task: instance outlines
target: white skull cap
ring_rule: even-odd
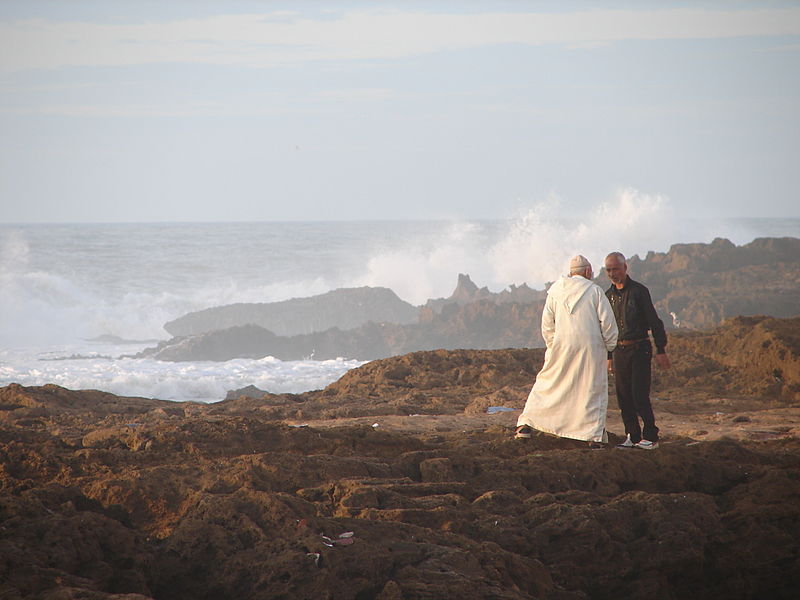
[[[575,269],[579,269],[589,267],[591,267],[591,263],[589,262],[587,258],[580,254],[573,257],[570,261],[570,266],[569,264],[571,270]]]

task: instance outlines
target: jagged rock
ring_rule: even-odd
[[[710,332],[677,333],[672,349],[677,379],[658,378],[656,409],[662,431],[662,447],[655,451],[589,450],[584,443],[542,435],[523,441],[513,439],[513,414],[502,428],[496,416],[463,413],[490,396],[523,401],[511,391],[529,386],[542,363],[542,349],[421,352],[367,363],[324,390],[295,395],[242,396],[214,404],[184,404],[44,386],[0,388],[0,594],[4,598],[83,598],[111,600],[251,598],[410,599],[584,600],[588,598],[795,597],[799,579],[800,430],[785,429],[781,438],[754,442],[772,411],[772,400],[793,401],[780,390],[763,389],[774,397],[725,398],[740,416],[746,407],[757,419],[736,421],[737,441],[697,442],[680,433],[731,426],[727,415],[716,424],[718,403],[702,400],[700,356],[712,367],[733,365],[755,382],[765,368],[779,368],[788,385],[795,383],[800,320],[740,319]],[[412,407],[420,419],[453,419],[435,435],[398,427],[382,411]],[[296,417],[299,409],[305,418],[348,418],[291,427],[280,419]],[[349,417],[362,417],[380,427],[352,424]],[[619,424],[608,431],[612,442],[621,440]],[[725,393],[740,389],[733,379]]]
[[[282,360],[327,359],[344,358],[362,360],[372,360],[402,354],[416,350],[469,348],[539,347],[543,345],[540,330],[541,304],[499,304],[489,301],[480,301],[461,306],[449,303],[438,314],[426,307],[422,309],[419,324],[407,325],[368,323],[357,328],[344,331],[335,328],[313,334],[293,336],[280,336],[255,325],[238,326],[193,336],[171,339],[135,355],[167,361],[197,361],[202,360],[223,361],[235,358],[260,358],[271,356]]]
[[[683,386],[695,390],[703,390],[716,395],[732,394],[771,398],[788,402],[800,402],[800,317],[784,319],[760,316],[756,317],[738,317],[727,320],[717,327],[706,331],[676,332],[667,348],[669,353],[676,357],[676,366],[670,374],[660,375],[669,386]]]
[[[456,287],[449,298],[431,299],[427,301],[423,308],[424,314],[439,313],[448,305],[456,304],[462,306],[473,303],[484,301],[502,304],[508,303],[529,304],[544,300],[547,292],[530,289],[525,283],[519,286],[511,284],[509,288],[498,293],[491,293],[487,287],[480,288],[473,282],[468,274],[459,274]]]
[[[227,360],[235,358],[260,358],[271,356],[284,360],[348,358],[362,360],[369,360],[428,349],[538,347],[544,344],[539,330],[541,306],[545,293],[533,290],[524,285],[493,294],[486,288],[478,288],[467,275],[461,274],[453,294],[447,299],[431,300],[421,309],[414,309],[414,323],[407,321],[410,314],[383,322],[370,321],[357,326],[337,327],[296,335],[283,335],[255,322],[257,312],[262,323],[267,320],[264,315],[290,314],[292,320],[335,297],[343,298],[357,291],[378,298],[376,291],[384,288],[359,288],[355,290],[338,290],[342,295],[331,293],[316,297],[266,305],[236,305],[192,313],[164,326],[170,332],[201,332],[180,335],[139,353],[135,357],[149,357],[164,361]],[[224,325],[237,320],[249,322],[232,326]]]
[[[293,336],[279,336],[261,327],[254,325],[245,325],[161,342],[157,347],[142,351],[135,357],[148,357],[165,361],[224,361],[236,358],[261,358],[270,356],[283,360],[323,360],[343,357],[351,359],[366,360],[402,353],[406,337],[403,326],[392,324],[378,324],[370,322],[357,328],[344,331],[334,328],[319,333]]]
[[[174,338],[137,355],[172,361],[275,357],[284,360],[345,358],[370,360],[427,349],[541,347],[540,318],[546,292],[534,290],[523,284],[495,294],[484,287],[480,288],[465,274],[460,274],[453,294],[448,298],[430,300],[420,309],[405,313],[407,321],[369,322],[348,328],[337,327],[300,335],[280,335],[274,330],[251,324]],[[655,305],[668,329],[712,327],[730,316],[767,314],[778,318],[800,315],[800,240],[793,238],[761,238],[739,248],[725,239],[716,239],[710,244],[676,244],[666,253],[649,252],[644,260],[635,255],[629,259],[630,276],[649,286]],[[189,324],[203,317],[204,326],[224,326],[222,315],[231,314],[239,318],[258,307],[267,307],[276,314],[286,314],[289,321],[309,319],[307,311],[358,291],[374,299],[385,298],[391,307],[400,302],[388,289],[378,293],[379,288],[359,288],[338,296],[334,292],[321,296],[271,305],[238,305],[194,313],[176,321]],[[603,287],[610,285],[604,274],[595,280]]]
[[[257,399],[263,398],[268,392],[260,389],[253,385],[249,385],[242,388],[228,391],[226,395],[226,399],[235,399],[241,397],[245,397]]]
[[[766,315],[777,317],[790,317],[800,315],[800,238],[760,238],[742,246],[736,246],[726,239],[718,238],[709,244],[674,244],[667,253],[649,252],[644,259],[634,256],[628,260],[629,272],[632,277],[648,286],[657,309],[668,327],[707,328],[718,324],[725,319],[737,316]],[[608,287],[609,283],[604,274],[596,279],[601,286]]]
[[[323,390],[297,395],[268,395],[263,400],[232,399],[222,403],[228,411],[240,405],[242,411],[263,410],[276,418],[330,418],[363,415],[404,415],[420,413],[485,415],[488,406],[501,406],[521,410],[544,358],[544,348],[532,349],[474,350],[440,350],[416,352],[369,362],[348,372]],[[663,396],[676,411],[678,403],[689,408],[695,399],[728,398],[755,398],[764,403],[782,406],[800,401],[800,317],[790,319],[756,318],[737,318],[709,331],[674,331],[667,348],[673,366],[667,373],[653,367],[653,395]],[[611,403],[615,402],[613,384],[610,380]]]

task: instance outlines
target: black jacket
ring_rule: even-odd
[[[654,307],[648,288],[628,277],[622,289],[617,289],[613,284],[605,291],[614,313],[619,331],[619,340],[635,340],[647,338],[650,329],[658,354],[664,353],[667,342],[667,338],[664,326]]]

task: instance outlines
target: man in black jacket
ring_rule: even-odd
[[[648,288],[627,276],[627,264],[624,255],[615,251],[605,258],[605,270],[612,284],[606,292],[614,313],[619,331],[618,345],[613,353],[609,353],[608,371],[615,374],[616,392],[626,433],[626,440],[619,446],[653,449],[658,447],[658,431],[650,400],[652,348],[648,330],[652,333],[656,348],[656,361],[662,369],[669,369],[670,363],[665,351],[667,338],[663,322],[657,315]]]

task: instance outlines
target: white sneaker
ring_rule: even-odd
[[[644,439],[635,444],[636,448],[651,450],[658,448],[659,445],[658,442],[654,442]]]
[[[625,440],[621,443],[616,446],[619,448],[632,448],[636,446],[631,440],[630,434],[628,434]]]

